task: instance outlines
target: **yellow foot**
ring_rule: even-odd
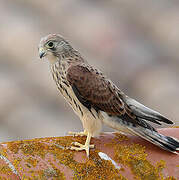
[[[89,156],[89,150],[90,148],[94,148],[94,145],[90,145],[91,135],[92,137],[91,133],[90,133],[86,131],[85,131],[81,133],[76,133],[74,134],[78,136],[79,135],[84,135],[82,136],[86,135],[87,136],[86,141],[84,145],[78,142],[75,142],[71,143],[75,146],[72,146],[69,148],[68,149],[79,151],[85,150],[88,158]]]
[[[72,131],[68,132],[69,135],[78,136],[87,136],[88,134],[86,130],[83,131],[85,132],[70,132]]]
[[[73,146],[72,146],[68,149],[79,151],[85,150],[87,155],[88,158],[89,156],[89,150],[90,148],[94,148],[94,145],[90,145],[85,143],[85,145],[82,144],[77,142],[76,142],[71,143],[76,146]],[[77,146],[80,146],[78,147],[74,147]]]

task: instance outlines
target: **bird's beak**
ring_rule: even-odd
[[[45,50],[41,47],[40,49],[39,47],[39,57],[42,58],[46,55],[46,54]]]

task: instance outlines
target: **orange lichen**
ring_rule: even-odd
[[[129,139],[126,135],[118,133],[113,133],[115,136],[115,138],[113,139],[116,143],[116,141],[119,142],[130,140]]]
[[[114,159],[121,164],[127,165],[130,168],[136,179],[157,180],[164,179],[162,173],[162,171],[165,167],[165,161],[161,160],[160,162],[157,162],[156,166],[152,165],[152,163],[151,162],[147,160],[147,153],[145,153],[145,147],[141,145],[137,144],[126,145],[118,143],[119,141],[119,137],[122,135],[114,134],[117,136],[114,138],[113,145],[115,150],[115,154]],[[124,137],[121,137],[121,139],[124,139]],[[172,178],[174,177],[170,177],[168,178]]]
[[[0,164],[0,172],[4,172],[2,173],[8,175],[12,174],[12,172],[10,168],[9,169],[8,165],[4,165]]]
[[[21,160],[22,159],[18,158],[14,160],[13,163],[14,166],[17,167],[19,166]]]
[[[178,180],[176,178],[172,176],[173,177],[168,177],[161,180]]]
[[[179,128],[179,126],[171,126],[173,127],[169,127],[172,128]]]
[[[90,180],[97,179],[115,179],[124,180],[125,178],[121,175],[120,174],[119,170],[115,168],[113,164],[110,161],[102,160],[99,156],[97,152],[98,151],[91,151],[90,154],[90,159],[86,161],[88,162],[82,163],[80,163],[74,160],[74,152],[72,151],[67,151],[61,150],[61,153],[55,154],[56,157],[59,161],[61,163],[73,170],[74,179],[92,179]],[[76,140],[81,143],[85,143],[85,138],[78,138],[77,136]],[[61,146],[61,142],[59,140],[59,142]]]
[[[104,160],[100,158],[97,151],[90,151],[90,158],[87,162],[83,163],[78,162],[74,160],[74,151],[68,150],[64,147],[69,147],[74,140],[81,143],[85,143],[85,138],[73,137],[61,137],[59,138],[49,138],[43,139],[27,140],[22,141],[10,142],[6,143],[9,151],[13,152],[14,154],[23,153],[25,158],[21,159],[26,162],[27,168],[36,167],[39,161],[36,158],[36,156],[41,157],[39,158],[45,159],[47,154],[51,154],[59,164],[60,163],[70,168],[73,172],[74,179],[91,179],[91,180],[100,178],[103,179],[110,179],[108,178],[123,180],[127,179],[120,175],[120,170],[115,168],[111,161]],[[27,179],[31,178],[36,179],[53,178],[54,179],[58,178],[65,179],[64,174],[57,169],[51,160],[49,168],[42,170],[30,170],[28,173],[32,175],[25,176],[24,174],[23,179]],[[20,169],[19,168],[20,159],[15,159],[13,163],[16,169]]]
[[[44,170],[40,173],[39,172],[40,177],[39,175],[39,179],[46,179],[53,178],[55,180],[55,179],[59,179],[59,176],[61,180],[65,180],[65,177],[63,173],[59,171],[61,170],[54,168],[49,168]]]
[[[13,180],[19,179],[19,176],[17,172],[15,172],[13,168],[12,168],[10,163],[6,157],[4,157],[1,153],[0,157],[1,155],[0,160],[0,179],[4,180],[9,179],[15,179]]]
[[[56,165],[63,165],[69,168],[72,172],[73,179],[91,179],[89,180],[98,179],[114,179],[125,180],[126,178],[121,175],[123,169],[125,168],[118,169],[114,166],[110,160],[105,160],[100,157],[98,149],[90,150],[90,158],[82,162],[75,160],[74,156],[76,152],[67,149],[71,144],[72,142],[77,141],[83,144],[85,143],[86,137],[74,137],[69,136],[65,137],[47,138],[42,138],[30,140],[18,141],[5,143],[7,148],[1,149],[2,153],[7,155],[9,154],[13,154],[15,160],[12,163],[18,172],[28,172],[22,175],[22,179],[63,179],[67,178],[65,176]],[[114,160],[122,165],[129,167],[131,171],[136,179],[152,179],[156,180],[160,179],[164,180],[163,176],[162,171],[165,167],[165,162],[161,160],[154,165],[149,161],[147,159],[147,155],[143,146],[138,144],[125,145],[120,142],[125,141],[129,138],[125,136],[118,133],[114,133],[114,138],[106,145],[114,149]],[[39,169],[37,168],[42,161],[46,162],[46,167]],[[174,180],[174,177],[167,177],[165,180]],[[0,172],[5,171],[2,167]]]
[[[26,161],[29,165],[31,168],[31,164],[33,167],[36,167],[39,161],[39,160],[36,159],[31,157],[28,157],[26,160]]]

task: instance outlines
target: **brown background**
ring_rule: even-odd
[[[152,0],[148,1],[138,0],[105,0],[101,1],[93,0],[55,0],[51,1],[47,0],[30,0],[26,1],[22,0],[0,0],[0,32],[1,36],[0,43],[0,141],[5,141],[37,137],[65,135],[70,130],[76,131],[82,129],[81,123],[71,109],[64,101],[59,94],[50,74],[47,61],[43,61],[39,59],[37,49],[38,44],[41,37],[50,33],[59,33],[66,37],[88,60],[92,64],[98,67],[116,83],[125,93],[152,108],[159,111],[179,125],[178,121],[179,117],[179,79],[179,1],[175,0]]]

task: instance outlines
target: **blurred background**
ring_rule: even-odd
[[[80,0],[76,1],[72,0],[40,0],[36,1],[32,0],[0,0],[0,32],[1,36],[0,45],[0,141],[5,141],[37,137],[56,136],[64,135],[69,131],[75,131],[82,130],[82,126],[78,118],[57,91],[56,86],[52,79],[49,69],[49,65],[47,61],[39,59],[37,48],[40,38],[50,33],[59,33],[67,38],[81,53],[91,64],[96,66],[100,69],[127,94],[142,103],[160,112],[172,120],[179,125],[179,46],[179,1],[175,0],[152,0],[148,1],[138,0],[102,0]],[[110,129],[105,127],[104,130],[109,131]]]

